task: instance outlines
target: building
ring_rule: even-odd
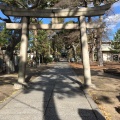
[[[102,46],[101,47],[103,55],[103,61],[119,61],[120,59],[120,53],[115,53],[111,51],[111,42],[102,42]]]

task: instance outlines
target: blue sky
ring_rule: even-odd
[[[112,40],[113,40],[113,38],[118,29],[120,29],[120,0],[119,1],[112,5],[112,6],[108,12],[107,10],[106,16],[104,20],[106,23],[106,27],[107,25],[106,30],[107,30],[112,34],[108,37]]]
[[[112,5],[111,9],[110,10],[106,12],[106,17],[104,19],[105,23],[106,21],[106,26],[108,27],[104,28],[111,33],[109,36],[110,39],[112,40],[115,33],[119,28],[120,30],[120,0],[119,1]],[[43,23],[48,24],[51,22],[51,18],[42,18]],[[77,21],[77,19],[75,18],[70,18],[72,19],[68,18],[64,21],[67,21],[72,20]],[[0,10],[0,17],[5,18],[6,18],[2,13]],[[0,21],[1,23],[1,19]]]

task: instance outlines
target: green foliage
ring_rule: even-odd
[[[113,3],[117,1],[115,0],[92,0],[94,1],[87,0],[83,0],[85,1],[81,0],[80,1],[78,0],[73,0],[75,1],[71,0],[66,0],[68,1],[60,0],[1,0],[0,2],[3,3],[4,3],[8,6],[23,8],[28,8],[32,9],[37,8],[41,8],[52,7],[56,5],[57,3],[59,7],[63,8],[67,8],[72,6],[76,7],[77,6],[85,6],[86,8],[87,4],[88,4],[92,2],[93,2],[94,6],[98,6],[102,3],[104,2],[105,4],[108,3]]]
[[[116,33],[114,37],[114,40],[112,42],[112,47],[111,51],[114,52],[119,53],[120,51],[120,28]]]
[[[54,46],[54,53],[57,49],[57,53],[58,51],[59,53],[64,46],[64,43],[62,38],[58,35],[57,34],[54,38],[53,42]]]
[[[9,42],[7,41],[11,38],[10,35],[10,31],[5,29],[4,27],[3,29],[0,33],[0,46],[3,46]]]
[[[44,59],[45,63],[49,63],[53,61],[53,58],[49,57],[50,56],[45,56]]]
[[[119,41],[120,43],[120,28],[116,33],[114,37],[114,41]]]
[[[59,1],[60,0],[1,0],[0,2],[6,4],[7,6],[11,6],[23,8],[32,8],[30,9],[39,8],[44,8],[49,6],[50,7],[54,5],[55,3]]]
[[[35,43],[34,41],[34,44],[36,47],[39,53],[43,54],[47,54],[48,53],[49,43],[47,37],[46,31],[44,30],[39,30],[37,34],[39,35],[36,36],[37,42]],[[37,44],[36,45],[36,43],[37,43]]]
[[[37,33],[37,35],[33,37],[33,40],[31,42],[31,50],[33,51],[37,51],[37,53],[45,55],[48,54],[49,50],[49,42],[47,38],[47,34],[45,30],[38,30]]]

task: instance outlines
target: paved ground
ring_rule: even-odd
[[[86,94],[80,89],[81,84],[79,82],[76,76],[72,70],[65,61],[60,63],[57,63],[55,67],[51,69],[45,71],[38,77],[34,79],[30,85],[31,86],[29,89],[25,89],[21,92],[19,92],[19,94],[13,96],[7,101],[0,106],[0,120],[105,120],[104,118],[99,111],[99,110],[90,97]]]

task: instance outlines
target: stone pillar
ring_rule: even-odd
[[[19,67],[18,78],[18,83],[14,85],[15,90],[16,89],[21,89],[25,84],[26,86],[25,77],[26,69],[27,55],[28,41],[28,31],[29,33],[28,28],[28,24],[29,20],[28,22],[28,17],[23,17],[22,20],[22,33],[21,38],[20,53]]]
[[[80,16],[79,20],[80,24],[81,31],[80,29],[81,34],[80,32],[81,38],[82,52],[83,65],[84,73],[84,85],[87,86],[91,86],[91,77],[90,64],[89,59],[88,46],[87,37],[86,30],[86,26],[85,17],[84,16]]]

